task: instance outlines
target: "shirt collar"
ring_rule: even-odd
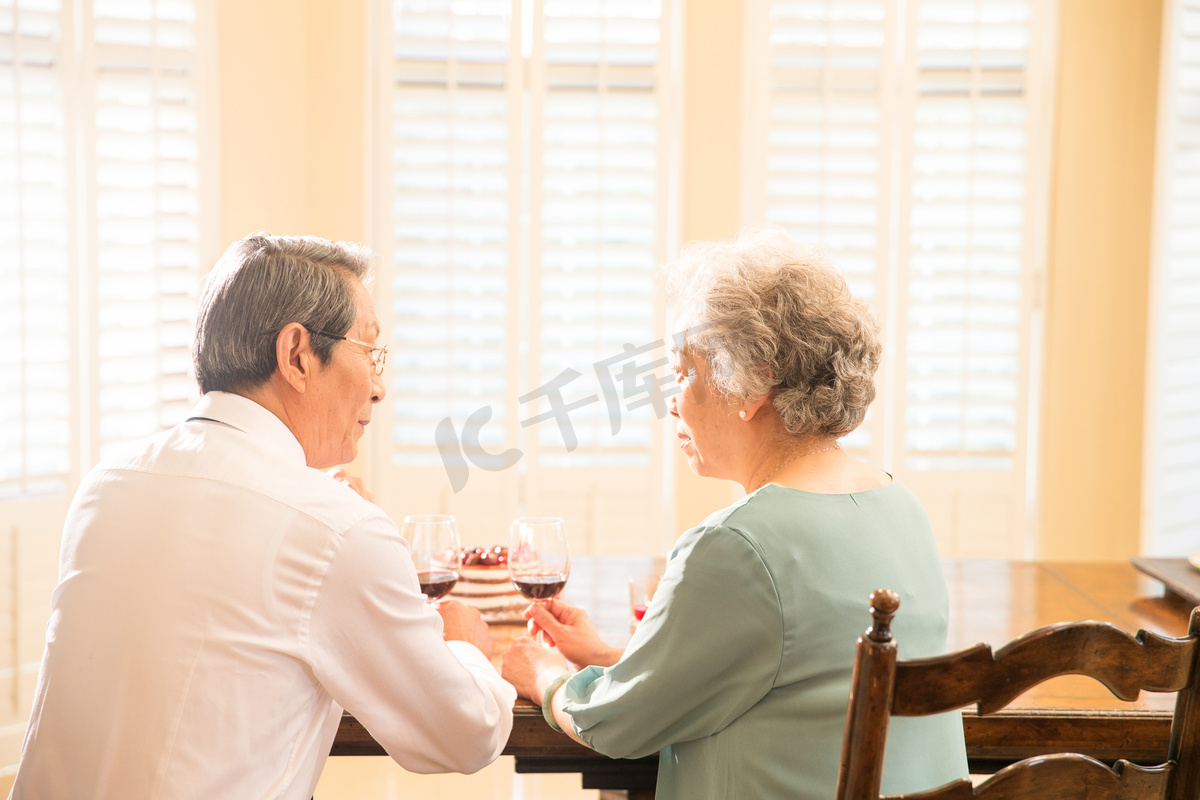
[[[252,400],[240,395],[219,391],[211,391],[202,396],[190,415],[188,420],[207,419],[222,423],[262,440],[280,451],[289,458],[303,465],[307,462],[302,446],[288,427],[275,414]]]

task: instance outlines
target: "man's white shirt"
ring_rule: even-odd
[[[443,642],[441,616],[426,606],[407,548],[393,520],[350,489],[307,465],[300,444],[278,417],[245,397],[210,391],[186,422],[154,439],[135,456],[98,466],[84,481],[68,514],[42,665],[13,798],[310,798],[327,758],[343,707],[351,712],[402,767],[413,772],[475,771],[497,758],[510,733],[515,694],[478,649],[462,642]]]

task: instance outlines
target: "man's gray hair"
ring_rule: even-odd
[[[771,229],[747,232],[730,242],[695,242],[684,248],[677,263],[667,267],[668,291],[689,331],[685,349],[706,360],[710,387],[725,398],[757,399],[769,394],[789,434],[799,436],[819,434],[841,437],[858,427],[875,395],[874,376],[882,353],[878,325],[866,305],[851,296],[841,277],[818,252],[797,246],[783,231]]]
[[[371,250],[350,242],[333,242],[322,238],[273,236],[258,232],[232,244],[209,274],[201,297],[193,347],[195,375],[203,394],[212,391],[245,392],[263,385],[276,370],[276,339],[286,325],[298,322],[311,332],[345,335],[354,324],[358,311],[353,281],[368,283],[371,273]],[[327,336],[312,335],[311,347],[322,364],[327,362],[338,340]]]

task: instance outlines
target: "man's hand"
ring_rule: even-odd
[[[494,652],[494,642],[489,630],[478,611],[459,602],[451,600],[444,600],[434,607],[442,617],[444,625],[444,639],[448,641],[453,640],[463,641],[475,646],[490,660]]]
[[[326,474],[333,478],[333,479],[346,485],[369,502],[374,502],[372,495],[363,482],[361,478],[346,471],[344,467],[339,466],[327,471]]]
[[[553,646],[578,669],[592,665],[606,667],[615,664],[623,654],[623,650],[611,647],[601,640],[587,612],[554,597],[543,605],[533,604],[525,611],[530,635],[535,637],[540,630],[547,644]]]
[[[515,639],[512,645],[502,658],[501,676],[515,687],[519,695],[540,704],[546,689],[558,676],[569,672],[565,659],[557,652],[541,645],[529,637],[521,636]]]

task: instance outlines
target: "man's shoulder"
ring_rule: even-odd
[[[365,500],[350,488],[322,472],[297,461],[268,442],[230,426],[215,422],[190,420],[103,461],[88,475],[91,488],[98,489],[107,481],[179,482],[176,491],[188,491],[189,483],[202,493],[204,484],[220,484],[224,493],[238,496],[245,502],[274,504],[300,512],[338,530],[345,530],[373,517],[390,527],[395,525],[378,506]]]

